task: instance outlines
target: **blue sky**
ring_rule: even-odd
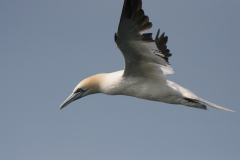
[[[0,144],[0,158],[5,160],[16,159],[32,160],[43,159],[48,160],[57,159],[120,160],[124,159],[131,160],[136,159],[141,160],[158,159],[171,160],[178,159],[213,160],[240,159],[240,115],[240,96],[239,86],[240,76],[239,72],[240,64],[240,18],[239,1],[187,0],[183,1],[171,0],[143,0],[143,8],[153,24],[151,31],[155,37],[158,27],[169,36],[168,47],[173,55],[169,60],[176,73],[167,76],[169,80],[173,81],[190,90],[200,97],[227,108],[237,111],[237,113],[225,112],[208,107],[208,111],[177,105],[173,105],[150,101],[124,96],[110,96],[99,94],[88,96],[72,103],[61,111],[59,109],[60,104],[67,98],[74,88],[82,79],[98,73],[107,73],[124,69],[124,60],[114,41],[114,34],[117,30],[122,8],[123,0],[60,1],[52,0],[31,1],[1,0],[0,5],[0,73],[1,77],[0,90],[1,101],[0,124],[1,129]]]

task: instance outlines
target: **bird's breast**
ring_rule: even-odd
[[[162,83],[158,81],[153,81],[146,78],[132,77],[120,77],[117,79],[113,79],[106,81],[109,83],[106,83],[104,89],[103,93],[110,95],[123,95],[135,97],[143,99],[145,99],[157,101],[162,101],[163,98],[169,95],[173,94],[171,89],[166,83]]]

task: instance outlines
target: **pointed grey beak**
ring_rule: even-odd
[[[72,102],[80,98],[81,98],[82,93],[81,92],[79,93],[73,93],[61,104],[60,109],[60,110]]]

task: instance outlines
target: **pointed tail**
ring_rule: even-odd
[[[215,108],[221,110],[226,111],[235,112],[235,111],[222,107],[207,101],[200,98],[198,98],[198,101],[203,103],[207,105]]]

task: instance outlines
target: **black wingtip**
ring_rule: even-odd
[[[168,36],[165,36],[165,32],[164,31],[160,37],[159,38],[160,30],[159,28],[156,36],[155,41],[155,42],[158,48],[164,56],[161,58],[164,58],[167,63],[169,63],[168,58],[172,56],[172,54],[171,54],[169,49],[167,49],[167,45],[166,45],[168,40]]]
[[[131,0],[125,0],[124,3],[123,7],[124,6],[131,4]]]
[[[156,42],[159,36],[160,30],[160,29],[158,29],[155,39]]]
[[[115,43],[117,40],[117,32],[116,34],[115,32],[114,37]]]

